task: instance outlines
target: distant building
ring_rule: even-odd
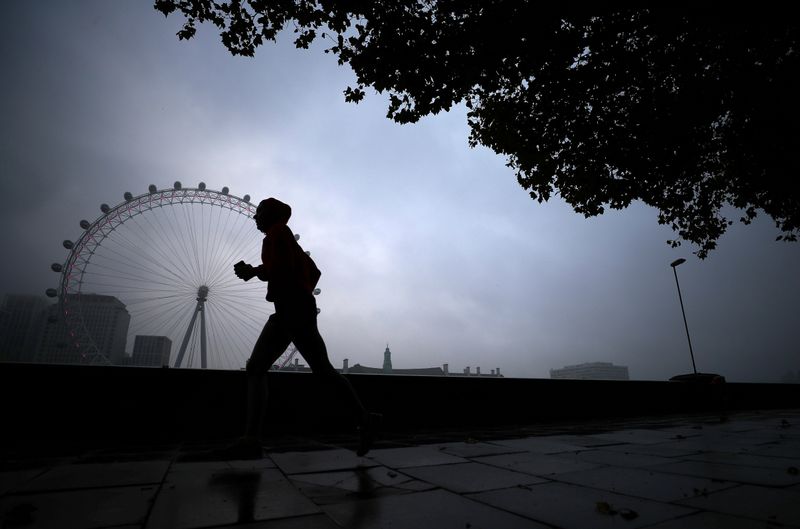
[[[567,366],[560,369],[550,369],[550,379],[573,379],[596,380],[629,380],[628,366],[616,366],[611,363],[605,362],[592,362],[575,365]]]
[[[34,354],[40,338],[47,302],[43,297],[31,295],[6,295],[0,308],[0,361],[8,361],[29,362],[33,360]]]
[[[132,355],[128,364],[133,366],[148,367],[156,367],[169,366],[172,342],[167,336],[156,336],[136,335],[134,341],[134,345]]]
[[[383,373],[387,374],[391,374],[393,372],[391,360],[391,352],[387,343],[387,345],[384,354]]]
[[[474,373],[470,371],[470,367],[465,368],[463,373],[449,373],[449,364],[445,364],[441,367],[411,368],[393,368],[390,349],[387,343],[384,353],[384,362],[382,368],[363,366],[358,363],[349,367],[349,360],[344,358],[343,367],[340,372],[348,374],[386,374],[409,375],[432,376],[455,376],[459,377],[463,376],[484,377],[502,377],[499,368],[491,370],[490,374],[488,373],[481,374],[479,366]]]
[[[85,327],[100,352],[113,364],[122,365],[124,361],[127,335],[130,322],[130,316],[124,304],[117,297],[93,294],[82,294],[80,302],[81,313]],[[79,352],[75,346],[58,305],[53,305],[48,308],[40,344],[37,351],[35,361],[45,363],[82,363]]]

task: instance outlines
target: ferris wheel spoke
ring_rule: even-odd
[[[214,225],[215,226],[214,233],[212,237],[212,257],[211,255],[212,271],[208,274],[211,278],[214,274],[213,270],[217,268],[213,263],[221,263],[219,257],[221,250],[223,235],[228,232],[228,225],[233,214],[232,210],[221,208],[215,208],[219,210],[217,221]],[[224,223],[222,221],[223,212],[225,212]]]
[[[166,278],[181,280],[183,279],[174,271],[162,264],[151,261],[145,261],[146,265],[139,262],[139,256],[133,255],[126,255],[116,250],[114,247],[106,246],[106,251],[118,256],[121,260],[115,260],[123,269],[130,268],[143,272],[146,274],[143,278],[153,275],[166,279]],[[106,256],[110,260],[114,259]],[[97,253],[95,257],[100,256]],[[113,240],[110,235],[109,239]]]
[[[230,328],[231,332],[225,334],[224,340],[231,351],[238,351],[243,355],[248,354],[252,348],[252,347],[255,342],[255,336],[251,344],[246,344],[244,338],[240,333],[242,329],[236,325],[232,325]]]
[[[192,219],[192,212],[188,208],[184,208],[183,213],[186,218],[186,226],[189,232],[191,246],[194,253],[195,264],[197,265],[197,271],[202,282],[203,279],[203,261],[201,258],[202,252],[199,251],[199,246],[197,238],[197,228],[195,220]]]
[[[245,282],[232,274],[229,276],[225,276],[215,281],[209,281],[209,288],[215,287],[221,289],[222,289],[240,292],[262,292],[260,281],[253,283]]]
[[[232,354],[232,349],[237,348],[231,344],[231,338],[225,338],[221,339],[218,325],[216,319],[210,318],[209,327],[209,334],[217,358],[225,365],[235,369],[241,366],[244,360],[244,356]]]
[[[266,288],[245,288],[250,285],[242,285],[225,283],[221,283],[209,288],[214,288],[215,296],[225,299],[229,299],[233,301],[247,302],[254,305],[266,307],[269,302],[265,301],[265,294]]]
[[[181,207],[180,212],[182,215],[183,221],[179,221],[183,229],[184,236],[183,240],[186,253],[186,259],[190,262],[195,275],[195,280],[198,282],[202,282],[202,274],[198,257],[194,235],[193,236],[192,222],[190,218],[189,213],[186,207]],[[177,217],[177,211],[175,211]]]
[[[177,306],[184,306],[195,305],[194,300],[181,295],[182,296],[154,296],[139,300],[128,300],[126,305],[134,310],[146,311],[148,313],[156,312]]]
[[[190,275],[195,281],[199,280],[199,272],[194,261],[190,250],[188,247],[186,229],[183,222],[179,218],[176,210],[178,206],[170,208],[173,219],[173,228],[176,232],[177,244],[175,248],[180,250],[182,253],[183,262],[187,262],[191,271]]]
[[[184,321],[188,324],[189,317],[180,314],[179,306],[175,306],[170,310],[163,313],[158,312],[154,313],[152,311],[140,317],[138,323],[138,327],[147,330],[150,335],[158,335],[165,329],[175,326],[179,326],[180,322]]]
[[[210,274],[211,281],[214,281],[221,277],[230,273],[232,274],[232,268],[235,262],[245,259],[241,258],[246,254],[240,250],[251,244],[249,241],[245,241],[234,247],[233,245],[225,245],[228,250],[221,250],[216,265]],[[252,243],[254,247],[256,243]],[[252,259],[250,264],[253,264]]]
[[[181,269],[187,278],[191,278],[194,274],[191,268],[191,261],[186,259],[179,259],[179,253],[175,250],[182,248],[183,244],[182,239],[178,232],[181,226],[172,224],[172,228],[166,227],[162,221],[166,215],[157,215],[153,220],[153,224],[157,225],[156,231],[167,243],[167,247],[171,249],[173,254],[178,262],[182,263]]]
[[[157,255],[162,262],[167,263],[172,270],[179,271],[185,274],[187,271],[185,264],[181,264],[180,260],[175,259],[173,254],[171,254],[166,249],[171,247],[168,240],[165,236],[166,230],[156,228],[148,218],[142,217],[148,225],[146,229],[140,225],[140,228],[143,234],[148,234],[155,240],[147,240],[144,236],[140,237],[142,244],[141,248],[147,248],[157,254]],[[163,241],[168,244],[158,244]],[[155,239],[156,236],[163,240]]]
[[[259,317],[248,312],[239,310],[234,310],[234,307],[223,303],[218,303],[217,308],[224,310],[228,317],[225,319],[229,319],[246,328],[250,328],[252,333],[259,332],[265,323],[267,318],[265,317]]]
[[[242,312],[235,307],[228,303],[218,301],[214,303],[213,308],[220,313],[221,318],[232,322],[245,328],[247,327],[245,320],[257,325],[259,330],[266,320],[263,321],[247,312]]]
[[[170,284],[182,284],[184,279],[176,275],[172,276],[166,275],[158,271],[136,264],[126,257],[116,252],[112,249],[106,248],[106,252],[94,255],[91,262],[91,266],[99,266],[108,270],[121,271],[120,273],[130,279],[137,281],[147,281],[154,277],[167,281]],[[98,260],[103,261],[109,261],[115,265],[113,267],[98,263]],[[120,260],[107,254],[112,253],[120,256]]]
[[[242,249],[251,244],[251,238],[245,234],[249,231],[253,229],[253,225],[243,222],[239,222],[237,226],[233,226],[231,231],[226,238],[225,244],[221,244],[221,249],[222,253],[217,261],[220,263],[234,263],[238,255],[242,255]],[[254,245],[258,244],[253,237],[252,239]]]
[[[227,308],[234,314],[257,314],[259,318],[269,314],[269,308],[263,299],[250,299],[227,294],[213,297],[213,301]]]
[[[195,226],[190,217],[190,213],[188,208],[182,208],[183,215],[186,222],[185,225],[187,229],[187,233],[189,234],[188,241],[190,243],[190,247],[192,251],[193,263],[196,267],[198,274],[198,279],[202,280],[201,262],[199,256],[197,246],[197,239]]]
[[[93,288],[102,288],[102,290],[97,293],[113,293],[117,294],[124,293],[129,293],[133,294],[145,292],[156,293],[162,294],[160,296],[152,299],[163,299],[163,297],[168,297],[174,295],[174,289],[154,288],[150,288],[144,291],[139,287],[135,286],[124,286],[117,284],[92,281],[94,282],[84,282],[84,284]]]
[[[211,255],[213,251],[212,241],[213,239],[212,233],[213,215],[214,208],[205,215],[205,208],[200,208],[202,233],[206,235],[201,238],[203,261],[203,273],[204,281],[208,282],[209,271],[213,263],[211,259]]]
[[[137,276],[131,276],[120,272],[116,274],[110,273],[101,273],[96,271],[91,275],[98,277],[108,278],[114,280],[119,280],[119,279],[135,281],[139,281],[141,278]],[[169,287],[173,289],[179,286],[174,283],[168,283],[161,281],[156,281],[153,279],[149,279],[149,283],[161,286]],[[95,264],[96,267],[109,269],[110,271],[114,271],[108,267],[104,267],[98,264]]]

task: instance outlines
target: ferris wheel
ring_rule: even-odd
[[[67,346],[75,362],[89,364],[111,364],[111,357],[98,328],[97,315],[91,311],[92,300],[116,298],[130,317],[125,342],[128,355],[138,336],[167,338],[171,344],[169,366],[174,367],[237,369],[243,368],[255,341],[270,313],[271,305],[265,301],[265,284],[259,281],[244,282],[233,275],[233,264],[240,260],[256,264],[260,262],[261,236],[252,219],[257,209],[248,196],[238,197],[230,194],[227,186],[218,191],[209,189],[201,181],[196,188],[183,188],[179,181],[170,188],[160,189],[150,184],[148,192],[135,197],[126,191],[123,202],[115,206],[100,205],[102,215],[92,222],[81,220],[82,235],[75,241],[65,240],[62,245],[70,251],[64,264],[54,263],[50,268],[61,275],[58,289],[47,289],[47,296],[59,298],[59,307],[67,337]],[[297,350],[292,344],[275,364],[278,369],[289,365]]]

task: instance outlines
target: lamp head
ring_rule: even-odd
[[[682,258],[680,258],[670,263],[671,268],[672,267],[676,267],[685,262],[686,262],[686,259]]]

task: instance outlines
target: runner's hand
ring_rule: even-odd
[[[244,263],[244,261],[238,261],[234,266],[234,272],[236,276],[245,281],[248,281],[256,275],[255,268],[251,265]]]

